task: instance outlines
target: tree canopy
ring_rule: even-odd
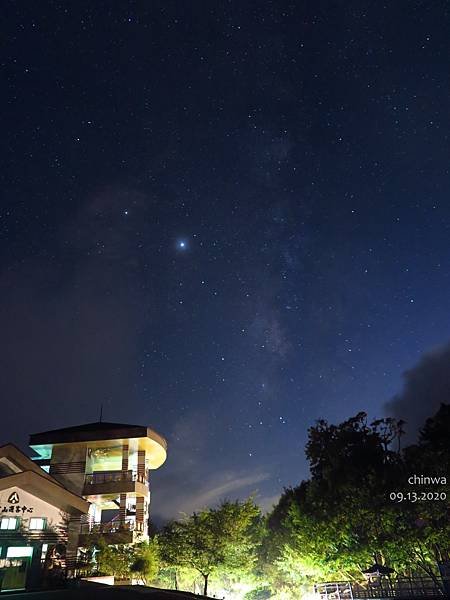
[[[361,572],[374,562],[390,565],[400,573],[421,572],[437,580],[437,562],[446,556],[450,548],[450,536],[448,503],[443,496],[449,492],[448,485],[430,486],[436,497],[431,501],[413,501],[407,494],[422,494],[424,487],[411,485],[410,479],[413,474],[446,475],[448,481],[450,438],[449,431],[450,411],[448,406],[442,406],[437,415],[427,420],[416,445],[401,449],[404,422],[391,419],[381,419],[368,423],[366,413],[360,413],[337,426],[320,419],[309,431],[306,453],[310,463],[311,478],[294,489],[285,490],[278,505],[268,519],[268,526],[273,532],[272,554],[276,557],[277,568],[287,582],[296,585],[309,579],[320,580],[361,579]],[[405,496],[401,502],[398,492]]]
[[[251,498],[243,502],[234,502],[224,501],[217,509],[207,509],[194,514],[182,521],[174,522],[165,527],[160,536],[163,560],[169,565],[189,567],[195,569],[202,577],[204,581],[203,594],[207,594],[209,576],[220,568],[233,572],[238,570],[250,572],[256,563],[259,541],[261,517],[259,508],[255,504]]]

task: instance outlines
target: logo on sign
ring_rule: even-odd
[[[8,503],[13,504],[18,504],[20,501],[19,496],[17,492],[12,492],[8,498]]]

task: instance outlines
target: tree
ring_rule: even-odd
[[[431,465],[434,471],[437,469],[445,476],[449,477],[450,473],[450,404],[441,404],[440,408],[434,416],[427,419],[424,426],[421,430],[419,436],[419,446],[424,455],[432,459],[433,465]]]
[[[191,565],[187,565],[187,561],[182,559],[186,556],[185,548],[186,544],[185,539],[185,531],[186,527],[184,522],[174,521],[165,526],[161,533],[158,535],[159,543],[161,550],[161,558],[166,571],[173,570],[174,584],[174,589],[179,590],[179,570],[188,566],[192,568]]]
[[[137,574],[145,586],[147,585],[155,579],[158,574],[160,563],[160,558],[158,541],[156,537],[153,537],[147,542],[143,542],[135,546],[133,549],[134,558],[130,566],[130,570],[131,574]]]
[[[98,572],[102,574],[109,575],[122,579],[127,579],[135,575],[141,580],[144,585],[147,585],[157,576],[159,568],[159,549],[157,540],[153,537],[147,542],[142,542],[135,545],[108,545],[101,535],[95,542],[95,548],[94,552],[97,565]]]
[[[318,569],[325,576],[353,577],[360,573],[374,557],[382,563],[384,543],[395,531],[395,507],[389,500],[389,490],[393,489],[401,473],[402,463],[398,449],[404,423],[390,419],[381,419],[368,424],[366,413],[360,413],[335,427],[322,420],[310,428],[306,454],[310,462],[311,480],[304,485],[302,499],[291,507],[286,523],[294,542],[290,547],[301,547],[309,568]]]
[[[203,594],[207,595],[209,577],[221,567],[231,572],[251,570],[257,559],[256,551],[260,534],[260,524],[261,520],[259,509],[250,498],[244,502],[223,502],[218,508],[205,510],[194,514],[183,521],[173,522],[164,529],[160,537],[162,556],[166,563],[176,567],[190,567],[196,570],[203,578]]]
[[[330,425],[323,419],[310,429],[306,452],[311,467],[311,478],[292,490],[285,490],[278,505],[268,519],[268,528],[271,533],[266,554],[271,557],[276,568],[272,576],[297,586],[311,578],[316,580],[361,578],[361,571],[374,561],[388,564],[401,574],[420,570],[437,579],[436,561],[444,559],[450,548],[450,536],[448,506],[445,501],[425,502],[395,502],[392,492],[401,491],[405,493],[415,490],[408,483],[411,473],[440,475],[448,478],[450,466],[450,408],[443,405],[437,415],[426,422],[416,445],[401,450],[401,437],[403,433],[403,422],[392,419],[376,420],[369,424],[364,412],[338,425]]]
[[[450,559],[450,521],[447,500],[439,500],[434,496],[432,500],[406,505],[402,527],[402,534],[409,553],[413,558],[416,565],[439,584],[437,563]],[[450,494],[450,405],[442,404],[434,416],[426,420],[424,427],[420,430],[418,443],[405,449],[404,453],[405,469],[405,480],[418,475],[438,479],[439,483],[424,486],[418,485],[408,486],[411,491],[419,494],[430,492],[436,496],[441,494],[448,499]]]
[[[129,570],[134,559],[134,550],[132,546],[123,544],[119,545],[108,545],[101,536],[97,543],[97,548],[96,559],[99,572],[106,575],[112,575],[115,577],[122,579],[126,579],[130,577],[131,570]]]

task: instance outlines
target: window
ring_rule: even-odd
[[[48,545],[49,544],[45,543],[42,545],[41,558],[41,562],[44,562],[46,558],[48,549]]]
[[[16,558],[31,557],[33,553],[33,547],[28,547],[30,546],[23,547],[17,546],[15,547],[9,547],[7,551],[7,558]]]
[[[18,526],[19,519],[15,517],[4,517],[0,519],[0,530],[15,530]]]
[[[29,529],[32,530],[41,530],[45,529],[45,520],[44,518],[40,518],[32,517],[34,518],[30,518],[29,525]]]

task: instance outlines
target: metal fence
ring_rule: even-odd
[[[351,584],[348,582],[326,582],[328,583],[314,584],[314,592],[319,599],[323,600],[353,600],[353,592]]]
[[[141,475],[134,471],[101,471],[97,472],[86,474],[85,479],[85,485],[93,485],[129,481],[131,482],[138,481],[144,484],[146,483],[146,479],[144,475]]]
[[[103,534],[112,533],[123,531],[143,531],[143,523],[138,522],[133,518],[127,518],[125,521],[117,519],[108,522],[102,523],[91,522],[81,523],[80,533],[85,534],[90,534],[99,533]]]
[[[359,584],[347,582],[330,582],[314,584],[314,594],[321,600],[385,599],[394,598],[404,599],[419,598],[443,598],[447,597],[445,591],[447,582],[444,582],[442,578],[418,577],[409,578],[405,577],[387,578],[381,578]]]

